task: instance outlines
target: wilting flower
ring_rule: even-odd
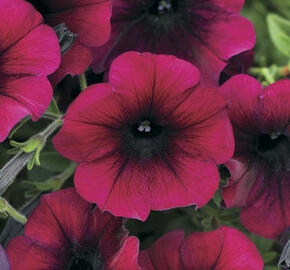
[[[1,270],[10,270],[10,266],[9,261],[7,257],[7,255],[5,251],[1,245],[0,246],[0,262]]]
[[[115,57],[126,51],[133,50],[143,52],[148,52],[174,55],[191,62],[198,67],[201,73],[201,82],[207,85],[217,85],[220,73],[227,64],[227,59],[242,52],[253,48],[255,41],[255,35],[254,30],[250,22],[246,19],[238,15],[243,6],[244,0],[141,0],[137,1],[125,0],[115,0],[113,4],[112,19],[112,33],[110,39],[103,47],[94,49],[93,52],[94,61],[92,66],[96,72],[101,72],[109,67],[110,64]]]
[[[42,196],[40,204],[34,211],[30,217],[25,227],[24,236],[18,236],[10,241],[7,248],[7,252],[10,262],[12,270],[36,270],[45,269],[56,270],[60,269],[77,270],[96,270],[101,269],[110,270],[138,270],[137,262],[138,246],[138,240],[134,237],[127,237],[127,233],[123,226],[122,218],[117,218],[107,213],[101,213],[99,209],[91,204],[85,201],[76,193],[74,189],[70,188]]]
[[[145,220],[151,209],[164,209],[195,204],[199,207],[203,206],[214,194],[218,186],[218,172],[215,165],[227,161],[232,155],[234,145],[231,126],[226,111],[225,102],[217,93],[216,89],[199,87],[199,72],[192,64],[173,56],[157,55],[147,53],[127,52],[117,58],[110,68],[109,83],[93,85],[83,92],[78,97],[70,106],[64,118],[64,125],[53,141],[56,148],[62,155],[79,163],[75,175],[75,185],[77,190],[85,200],[97,203],[99,207],[119,216],[131,217]]]
[[[224,226],[217,230],[209,232],[196,232],[184,237],[184,232],[180,231],[173,231],[166,234],[155,242],[152,247],[140,252],[138,260],[142,270],[172,270],[170,269],[179,270],[200,270],[198,269],[207,270],[262,270],[263,266],[263,262],[261,257],[254,244],[247,237],[237,230]]]
[[[13,126],[25,116],[30,115],[32,120],[36,121],[49,105],[52,97],[52,89],[48,81],[46,76],[56,70],[60,62],[60,52],[57,37],[51,28],[43,24],[41,15],[28,3],[22,0],[0,0],[0,11],[1,15],[0,24],[0,33],[1,33],[0,46],[0,142],[5,139]]]
[[[57,72],[52,75],[50,79],[55,86],[66,74],[76,75],[74,74],[82,74],[91,62],[92,58],[89,47],[97,47],[104,44],[109,38],[111,30],[111,26],[110,22],[111,12],[112,0],[72,0],[68,1],[60,0],[28,0],[43,16],[46,23],[53,27],[63,23],[67,26],[68,30],[75,34],[79,34],[72,47],[63,55],[61,65]]]
[[[290,80],[282,80],[270,85],[263,89],[260,83],[256,80],[246,75],[238,75],[233,77],[229,80],[221,87],[220,91],[228,102],[230,118],[233,126],[236,144],[235,152],[233,158],[226,164],[232,174],[228,184],[224,189],[223,195],[225,203],[227,207],[243,207],[241,214],[241,220],[245,227],[252,232],[265,237],[272,238],[279,236],[290,224],[290,130],[289,126],[290,120]]]

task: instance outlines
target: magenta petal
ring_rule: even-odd
[[[35,28],[37,28],[43,21],[42,17],[31,4],[25,1],[21,0],[0,0],[0,10],[5,11],[1,13],[0,28],[0,34],[1,38],[0,43],[0,51],[4,51],[16,43],[24,37],[31,31]],[[8,38],[2,38],[6,36]],[[1,62],[2,60],[2,54],[1,56]]]
[[[223,59],[227,59],[242,52],[253,48],[255,44],[255,35],[254,28],[251,22],[245,18],[238,15],[232,15],[227,17],[223,20],[218,20],[208,26],[207,31],[201,32],[201,38],[217,56]]]
[[[34,29],[24,37],[7,50],[1,55],[1,73],[12,75],[22,74],[33,75],[47,75],[53,73],[57,69],[60,64],[60,50],[58,40],[56,35],[52,28],[46,25],[40,25]]]
[[[290,120],[290,80],[286,79],[275,82],[264,89],[261,101],[261,105],[262,109],[261,108],[262,128],[261,126],[263,132],[268,133],[276,132],[284,133],[289,126]]]
[[[224,226],[219,229],[223,234],[223,247],[220,255],[214,268],[216,270],[246,270],[244,269],[251,270],[263,270],[263,261],[257,249],[252,241],[238,230]]]
[[[130,96],[134,95],[133,99],[138,99],[145,100],[141,97],[144,96],[146,102],[148,98],[152,98],[152,89],[156,88],[159,91],[156,91],[157,97],[157,102],[166,95],[170,95],[170,90],[177,94],[189,89],[197,85],[200,78],[200,74],[196,67],[191,64],[190,63],[172,56],[162,55],[155,55],[148,53],[127,52],[116,58],[110,69],[109,81],[113,88],[124,95]],[[135,92],[131,91],[135,88]]]
[[[48,3],[52,8],[52,10],[56,9],[53,14],[48,14],[45,16],[46,22],[50,25],[54,26],[60,24],[64,22],[70,31],[79,35],[79,39],[82,44],[88,47],[97,47],[104,44],[109,38],[111,30],[110,17],[111,17],[112,1],[108,0],[107,1],[101,0],[84,0],[82,1],[64,1],[64,3],[59,3],[59,1],[52,3]],[[52,2],[51,0],[46,2]]]
[[[123,243],[122,247],[121,248],[115,256],[110,264],[110,269],[115,270],[140,270],[142,269],[138,266],[137,259],[139,251],[139,242],[138,238],[134,237],[128,237]]]
[[[243,7],[245,0],[212,0],[212,4],[221,7],[222,9],[232,13],[239,13]]]
[[[0,90],[0,94],[5,96],[10,97],[19,102],[25,107],[29,109],[32,120],[36,121],[45,111],[49,105],[53,94],[52,88],[50,84],[45,76],[37,76],[33,77],[25,77],[18,79],[10,80],[8,77],[5,81],[1,81],[4,88],[1,92]]]
[[[181,248],[182,252],[182,260],[184,265],[184,269],[192,269],[196,270],[200,269],[209,270],[211,269],[216,270],[215,265],[222,251],[223,247],[223,233],[219,230],[214,231],[206,232],[198,232],[190,234],[185,240]]]
[[[246,228],[252,232],[267,238],[277,238],[286,228],[290,226],[290,199],[289,201],[290,191],[289,176],[286,175],[279,179],[279,176],[274,175],[269,179],[265,179],[265,175],[263,178],[266,183],[260,190],[259,194],[253,202],[242,210],[241,215],[241,220],[243,224]]]
[[[53,139],[54,146],[62,155],[77,162],[88,161],[100,158],[104,155],[114,150],[117,146],[118,140],[114,140],[110,134],[114,132],[114,127],[117,128],[120,123],[115,120],[115,116],[120,114],[119,104],[117,104],[111,87],[107,84],[98,84],[89,87],[79,95],[77,99],[71,104],[64,118],[65,120],[63,125],[60,131]],[[94,98],[91,98],[93,94]],[[97,142],[102,142],[101,144]]]
[[[254,244],[247,237],[237,230],[224,226],[215,231],[200,233],[199,232],[190,234],[186,239],[182,248],[183,254],[183,258],[185,269],[226,270],[230,270],[234,269],[241,270],[247,269],[252,270],[261,270],[263,267],[263,261]]]
[[[91,206],[89,203],[81,199],[77,193],[72,188],[59,191],[56,193],[52,193],[42,196],[40,205],[36,208],[30,217],[25,227],[25,235],[28,236],[35,241],[43,245],[48,245],[52,247],[60,247],[64,245],[69,245],[68,239],[74,239],[75,242],[80,242],[84,232],[87,228],[89,221],[89,210]]]
[[[24,106],[20,103],[11,98],[4,96],[0,96],[0,127],[1,125],[0,132],[0,142],[4,141],[5,139],[8,135],[13,126],[24,117],[30,114],[30,113],[29,109]]]
[[[135,164],[129,161],[114,160],[106,159],[108,160],[98,162],[82,163],[78,165],[75,176],[75,186],[80,195],[87,200],[96,203],[101,209],[109,211],[117,216],[131,217],[143,220],[146,219],[151,209],[159,210],[188,205],[195,204],[200,207],[207,203],[209,199],[213,196],[218,186],[218,173],[215,164],[210,162],[184,159],[176,160],[177,167],[174,163],[170,165],[175,166],[177,177],[172,171],[168,170],[166,163],[154,164]],[[118,166],[121,166],[122,170],[120,174]]]
[[[232,133],[232,127],[226,111],[226,104],[223,98],[218,93],[216,89],[210,88],[202,88],[198,87],[193,91],[191,95],[172,112],[169,117],[169,121],[177,121],[173,125],[182,127],[183,124],[186,127],[176,139],[176,143],[185,151],[189,151],[197,158],[203,158],[207,160],[213,159],[218,164],[224,163],[232,156],[234,149],[234,139]]]
[[[220,94],[224,97],[228,104],[229,114],[231,120],[234,127],[236,126],[244,130],[248,130],[253,133],[258,132],[259,126],[259,121],[258,114],[260,109],[259,104],[260,98],[262,94],[262,87],[260,83],[255,79],[247,75],[236,75],[231,78],[222,85],[219,89]]]
[[[222,195],[226,206],[229,207],[242,207],[247,205],[251,191],[256,181],[257,176],[255,170],[251,168],[249,163],[241,161],[237,159],[232,159],[225,163],[231,174],[231,179],[230,177],[229,182],[223,189]]]
[[[164,270],[180,270],[184,269],[181,259],[182,249],[181,251],[181,246],[184,240],[184,231],[171,231],[160,238],[155,242],[151,248],[141,251],[139,257],[139,263],[143,270],[153,270],[157,269]]]
[[[84,73],[87,68],[90,64],[92,58],[90,49],[82,45],[77,39],[74,43],[72,47],[62,56],[62,59],[61,64],[58,70],[48,77],[53,86],[57,85],[67,74],[69,74],[73,76],[76,75],[80,75]]]
[[[8,245],[7,250],[8,257],[10,261],[11,266],[11,270],[15,270],[19,269],[24,270],[50,270],[52,266],[56,269],[61,269],[64,262],[63,252],[61,252],[61,247],[58,249],[48,248],[44,246],[39,245],[32,240],[24,236],[18,236],[10,241]]]

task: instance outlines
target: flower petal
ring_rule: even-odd
[[[201,88],[199,87],[194,90],[190,96],[174,110],[168,118],[168,121],[171,122],[171,126],[181,130],[177,138],[174,139],[182,150],[197,158],[209,160],[214,160],[218,164],[226,162],[232,155],[234,150],[234,141],[231,124],[226,111],[226,104],[223,98],[218,93],[216,89],[208,88]],[[161,115],[166,115],[162,111]]]
[[[90,64],[92,58],[90,49],[82,45],[77,39],[74,43],[72,47],[62,56],[61,64],[58,70],[48,77],[53,86],[55,86],[68,74],[72,75],[72,76],[76,75],[80,75],[84,73],[86,69]]]
[[[131,101],[138,100],[151,103],[159,101],[166,96],[173,96],[179,94],[197,85],[200,78],[199,72],[196,67],[191,64],[190,63],[172,56],[164,55],[155,55],[148,53],[127,52],[116,58],[110,69],[109,82],[116,91],[121,93],[131,99]],[[133,88],[136,91],[132,91]]]
[[[18,236],[10,241],[7,248],[7,252],[11,265],[11,269],[36,270],[43,269],[41,270],[61,269],[65,261],[66,255],[67,255],[63,247],[58,249],[54,249],[52,248],[39,245],[32,240],[24,236]]]
[[[46,77],[47,76],[36,76],[32,77],[29,76],[18,79],[14,79],[14,80],[9,77],[4,79],[2,79],[2,83],[3,89],[1,89],[0,94],[11,98],[19,102],[25,107],[29,109],[32,120],[36,121],[45,111],[50,104],[53,92],[50,84]]]
[[[76,34],[79,34],[79,38],[80,42],[86,46],[91,47],[96,47],[104,44],[109,38],[111,30],[110,17],[111,17],[112,1],[110,0],[94,0],[72,1],[63,1],[63,3],[53,0],[55,1],[46,1],[51,10],[55,12],[50,13],[45,16],[46,22],[50,25],[55,26],[64,22],[70,31]]]
[[[253,48],[255,44],[255,33],[254,28],[252,24],[249,20],[238,15],[230,15],[221,20],[215,20],[208,24],[203,30],[200,35],[201,40],[203,40],[214,53],[219,57],[226,60],[233,56],[245,51],[249,50]]]
[[[261,100],[262,126],[261,128],[264,133],[269,134],[273,132],[279,132],[283,133],[286,131],[290,124],[290,80],[285,79],[276,82],[266,87],[263,91],[262,99]]]
[[[98,84],[89,87],[79,95],[77,99],[71,104],[64,118],[64,123],[58,134],[52,139],[56,150],[66,157],[77,162],[88,161],[100,158],[109,153],[118,149],[119,135],[114,136],[119,125],[122,120],[118,121],[115,117],[121,114],[118,103],[117,103],[111,87],[107,84]]]
[[[289,175],[286,174],[282,176],[274,175],[269,179],[266,175],[261,176],[265,184],[260,190],[259,194],[254,201],[242,210],[241,215],[241,220],[244,226],[253,233],[254,233],[267,238],[277,238],[286,228],[290,226],[290,202],[289,198],[290,194],[290,190]]]
[[[24,117],[30,114],[30,111],[22,104],[12,98],[1,95],[0,96],[0,127],[1,125],[0,132],[0,142],[4,141],[7,136],[16,123],[18,122]]]
[[[43,20],[41,15],[34,8],[31,4],[26,1],[18,0],[1,0],[0,5],[0,10],[5,11],[1,13],[0,30],[0,34],[1,38],[0,43],[0,52],[6,51],[8,49],[27,35],[31,31],[36,28],[41,24]]]
[[[110,269],[115,270],[140,270],[142,269],[138,266],[137,259],[139,251],[139,242],[138,238],[134,237],[128,237],[124,242],[121,249],[118,252],[113,259],[113,260],[110,265]]]
[[[214,268],[216,270],[233,270],[231,269],[240,270],[245,270],[243,269],[252,270],[263,270],[263,261],[257,249],[252,241],[238,230],[224,226],[219,229],[223,234],[223,245],[222,250]]]
[[[245,133],[250,133],[250,132],[254,134],[259,132],[259,116],[260,109],[259,104],[260,98],[262,94],[262,87],[260,83],[255,79],[247,75],[236,75],[224,83],[219,89],[220,92],[228,103],[229,115],[233,126],[246,131]]]
[[[102,209],[109,211],[115,215],[140,219],[145,221],[151,209],[162,210],[174,207],[186,206],[194,204],[200,207],[207,203],[210,198],[212,198],[218,186],[218,172],[214,163],[183,158],[178,158],[170,164],[168,160],[136,163],[132,160],[127,160],[121,157],[119,160],[110,158],[100,161],[85,163],[80,163],[77,168],[74,181],[77,190],[83,198],[89,201],[94,202]]]
[[[47,75],[53,73],[57,69],[60,64],[60,49],[58,40],[56,35],[52,28],[46,25],[42,24],[35,28],[20,40],[12,46],[5,50],[1,57],[0,63],[1,67],[1,73],[9,75],[17,75],[21,74],[30,75]]]
[[[164,270],[172,270],[170,269],[179,270],[183,269],[181,258],[181,252],[182,254],[181,246],[184,239],[184,231],[172,231],[159,238],[153,245],[153,246],[147,249],[140,252],[139,259],[140,266],[145,270],[153,270],[157,269]]]

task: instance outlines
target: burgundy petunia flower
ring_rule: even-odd
[[[216,165],[227,161],[232,155],[234,145],[231,126],[226,111],[225,103],[214,88],[199,88],[199,72],[192,64],[173,56],[157,55],[147,53],[127,52],[117,58],[111,66],[108,84],[93,85],[79,95],[77,99],[71,104],[65,117],[63,127],[53,140],[56,149],[64,156],[79,163],[75,175],[75,185],[77,190],[85,200],[97,203],[100,208],[111,212],[115,215],[145,220],[151,209],[164,209],[195,204],[199,207],[203,206],[214,194],[218,186],[218,173]]]
[[[30,115],[32,120],[36,121],[49,105],[52,97],[52,88],[46,76],[56,70],[60,63],[60,51],[57,37],[51,28],[43,24],[41,15],[29,4],[22,0],[0,0],[0,11],[1,15],[0,24],[0,121],[0,143],[4,140],[14,125],[25,116]]]
[[[260,83],[256,80],[246,75],[237,75],[228,80],[220,89],[220,91],[228,102],[230,116],[234,130],[236,145],[235,152],[233,158],[226,164],[231,173],[231,177],[227,186],[224,188],[223,195],[224,200],[227,207],[243,207],[241,214],[241,220],[245,227],[254,233],[269,238],[275,238],[285,230],[290,224],[290,129],[289,125],[290,121],[290,80],[282,80],[270,85],[263,89]]]
[[[209,232],[196,232],[189,235],[185,238],[183,231],[173,231],[166,234],[155,242],[152,247],[140,252],[138,260],[142,270],[201,270],[259,270],[263,270],[263,261],[258,251],[252,241],[236,229],[223,226],[217,230]]]
[[[242,52],[253,48],[255,41],[255,35],[253,26],[247,19],[238,15],[244,4],[244,0],[141,0],[137,1],[127,0],[115,0],[113,5],[112,18],[112,33],[109,41],[102,47],[93,49],[93,55],[94,59],[92,67],[97,72],[101,72],[108,68],[113,59],[122,53],[130,50],[174,55],[191,62],[198,67],[201,73],[201,82],[209,86],[216,86],[221,72],[227,64],[227,59]]]
[[[76,74],[81,75],[91,62],[92,58],[89,47],[97,47],[102,45],[109,40],[111,29],[110,21],[112,9],[112,0],[28,0],[43,16],[46,23],[53,27],[64,22],[70,31],[78,35],[78,36],[72,47],[63,55],[61,66],[50,78],[53,85],[55,85],[67,74],[75,75]]]
[[[34,211],[30,217],[25,227],[24,236],[18,236],[10,241],[7,248],[7,252],[11,266],[11,270],[57,270],[61,269],[74,270],[140,270],[137,264],[138,246],[138,239],[134,237],[128,237],[127,232],[124,228],[122,218],[117,218],[107,213],[101,213],[100,210],[84,200],[77,194],[73,188],[70,188],[42,196],[40,204]]]
[[[10,270],[10,264],[6,253],[2,246],[0,244],[0,262],[1,270]]]

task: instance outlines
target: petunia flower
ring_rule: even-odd
[[[93,49],[93,59],[92,67],[98,73],[107,69],[114,58],[122,53],[126,51],[135,51],[174,55],[190,62],[197,66],[201,73],[201,82],[208,86],[216,86],[221,72],[228,63],[227,60],[233,56],[247,50],[252,49],[255,43],[255,35],[253,26],[249,21],[238,14],[243,6],[245,0],[141,0],[137,1],[127,0],[115,0],[113,4],[112,19],[112,33],[109,41],[102,47]]]
[[[224,226],[214,231],[206,232],[195,232],[185,237],[183,231],[173,231],[166,234],[156,241],[153,246],[145,250],[141,251],[138,258],[139,264],[143,270],[194,270],[254,270],[263,270],[263,261],[253,242],[240,232],[235,229]]]
[[[232,155],[234,145],[231,126],[227,115],[224,101],[214,88],[199,88],[199,71],[191,64],[174,56],[158,55],[147,53],[127,52],[118,57],[112,64],[109,76],[109,83],[93,85],[81,93],[70,106],[64,118],[64,125],[53,140],[56,150],[66,157],[78,163],[74,179],[76,189],[84,199],[97,204],[101,209],[109,211],[115,215],[145,220],[151,209],[159,210],[195,204],[198,207],[204,206],[214,194],[218,186],[219,177],[216,165],[227,161]]]
[[[2,246],[0,244],[0,262],[1,270],[10,270],[10,264],[6,253]]]
[[[138,243],[137,237],[127,237],[127,232],[124,228],[122,218],[117,218],[107,213],[101,213],[99,209],[91,204],[85,201],[77,194],[73,188],[69,188],[42,196],[40,203],[31,215],[25,227],[24,236],[18,236],[10,241],[7,248],[7,252],[11,266],[11,270],[57,270],[61,269],[74,270],[140,270],[137,265]]]
[[[4,140],[14,125],[24,117],[30,115],[32,120],[36,121],[49,105],[52,97],[52,87],[47,79],[47,75],[53,73],[58,67],[60,63],[60,50],[57,37],[53,30],[48,26],[43,24],[43,20],[40,14],[28,3],[22,0],[0,0],[0,11],[1,15],[0,24],[0,143]]]
[[[97,47],[102,45],[109,40],[111,29],[110,21],[112,9],[112,0],[28,0],[43,16],[46,23],[51,26],[54,27],[65,22],[66,27],[73,33],[79,35],[72,46],[63,56],[61,66],[50,78],[53,85],[55,85],[67,74],[76,75],[74,74],[82,75],[93,59],[89,47]]]
[[[228,184],[224,189],[223,194],[224,202],[227,207],[242,207],[241,216],[241,221],[247,229],[256,234],[269,238],[275,238],[281,234],[290,224],[290,129],[289,125],[290,121],[290,80],[285,79],[270,85],[263,89],[260,83],[256,80],[246,75],[237,75],[228,80],[220,89],[220,91],[228,102],[230,118],[232,122],[236,144],[235,152],[233,158],[226,164],[231,173],[231,177]]]

